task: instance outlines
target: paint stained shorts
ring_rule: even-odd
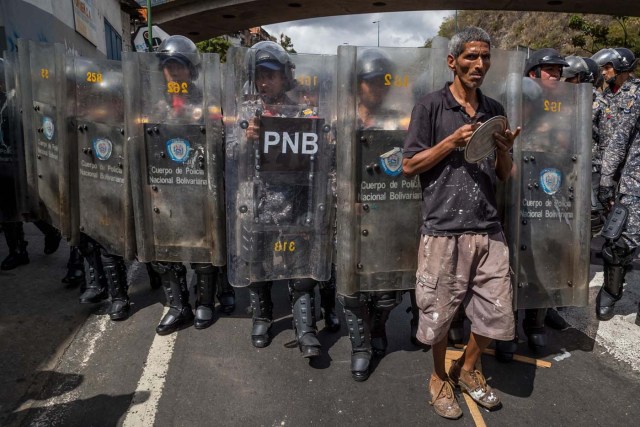
[[[490,235],[476,234],[466,234],[455,236],[422,236],[418,256],[418,269],[416,275],[416,299],[420,314],[417,338],[425,344],[430,345],[438,342],[446,337],[452,320],[459,306],[463,303],[466,315],[471,322],[471,331],[476,334],[498,340],[510,340],[514,338],[515,326],[512,305],[513,296],[509,271],[509,255],[503,232]]]

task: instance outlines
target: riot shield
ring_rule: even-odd
[[[27,195],[26,174],[23,143],[17,79],[18,61],[17,52],[4,52],[0,68],[0,221],[19,221],[27,218]]]
[[[220,266],[226,263],[222,171],[222,121],[220,103],[220,67],[218,54],[175,54],[170,58],[168,54],[126,52],[124,56],[123,69],[125,80],[125,132],[127,136],[127,154],[131,167],[131,183],[138,259],[142,261],[155,261],[210,263]],[[172,75],[162,66],[168,62],[182,63],[188,70],[185,76]]]
[[[273,104],[256,92],[253,51],[249,49],[233,49],[228,53],[227,72],[225,77],[226,177],[228,221],[229,280],[235,286],[246,286],[253,282],[282,279],[305,278],[328,281],[330,274],[333,227],[333,200],[330,186],[332,162],[334,150],[332,125],[335,121],[334,81],[335,67],[335,56],[311,55],[291,55],[296,68],[297,83],[289,81],[289,92],[280,94],[279,104]],[[248,134],[248,127],[260,130],[254,135]]]
[[[38,219],[44,220],[60,230],[64,237],[74,242],[78,237],[71,225],[70,196],[70,152],[73,142],[68,140],[66,121],[68,103],[67,80],[65,73],[65,51],[63,45],[40,43],[19,39],[18,44],[20,71],[20,80],[21,104],[23,112],[25,159],[27,172],[27,182],[30,192],[30,209]]]
[[[78,226],[81,231],[98,242],[110,253],[130,259],[135,258],[135,240],[129,181],[128,159],[125,153],[124,122],[124,96],[122,67],[119,61],[102,60],[77,57],[67,57],[68,67],[71,71],[73,90],[75,94],[76,116],[70,120],[69,126],[77,130],[77,202],[73,206],[77,210]]]
[[[422,194],[418,178],[408,179],[402,175],[402,156],[405,134],[415,102],[428,93],[441,88],[452,77],[446,65],[446,51],[442,49],[372,49],[340,46],[338,50],[338,86],[342,89],[338,92],[337,185],[338,198],[336,267],[338,291],[343,294],[352,294],[358,291],[402,290],[414,288],[421,220]],[[376,104],[365,99],[365,90],[358,91],[364,78],[370,78],[369,89],[381,92]],[[367,102],[371,104],[365,117],[360,106]]]
[[[506,212],[511,221],[508,230],[512,268],[515,273],[515,308],[538,308],[562,306],[586,306],[588,302],[588,276],[590,256],[590,209],[591,115],[592,89],[589,84],[576,84],[524,78],[522,82],[522,132],[514,147],[515,178],[511,181],[510,198]]]

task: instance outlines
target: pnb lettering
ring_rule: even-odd
[[[307,132],[297,132],[293,133],[293,137],[290,132],[282,132],[266,131],[264,135],[263,153],[269,153],[269,147],[276,147],[282,144],[281,152],[284,153],[290,152],[296,154],[304,154],[311,155],[317,153],[318,149],[318,134]]]

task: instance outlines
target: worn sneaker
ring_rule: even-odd
[[[478,370],[474,370],[470,372],[463,369],[457,360],[452,362],[449,372],[449,378],[453,386],[458,386],[465,392],[478,404],[488,409],[492,409],[499,406],[501,403],[500,399],[491,387],[487,385],[486,381],[482,373]]]
[[[429,402],[433,407],[435,412],[442,417],[449,419],[458,419],[463,415],[454,393],[452,385],[448,381],[444,381],[434,375],[432,375],[429,382],[429,388],[431,396],[431,401]]]

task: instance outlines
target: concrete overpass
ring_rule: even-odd
[[[388,0],[384,1],[366,0],[169,0],[152,8],[152,20],[170,34],[184,34],[197,41],[251,27],[309,18],[365,13],[425,10],[499,10],[522,11],[573,12],[628,16],[640,16],[640,0]]]

